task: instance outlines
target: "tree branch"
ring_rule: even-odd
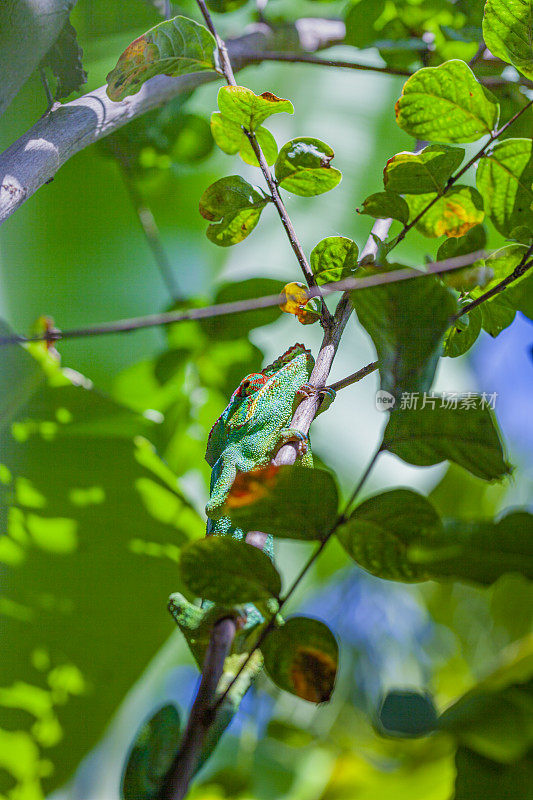
[[[133,119],[164,104],[177,95],[189,92],[201,85],[219,79],[217,73],[198,73],[177,78],[158,76],[148,81],[138,93],[119,102],[109,101],[104,86],[59,107],[42,119],[0,155],[0,224],[6,219],[42,186],[51,180],[63,164],[84,148],[115,131]],[[345,33],[344,24],[336,20],[304,18],[295,22],[293,32],[303,50],[318,50],[343,41]],[[271,48],[273,42],[279,43],[279,34],[262,24],[255,24],[243,36],[228,41],[227,46],[233,62],[239,69],[256,62],[260,53]],[[294,51],[294,38],[289,47]]]
[[[66,339],[79,338],[132,332],[143,329],[179,323],[184,321],[206,319],[280,305],[280,295],[271,295],[264,297],[180,311],[167,312],[140,317],[119,320],[94,326],[63,330],[52,328],[38,335],[26,336],[16,334],[0,337],[0,346],[38,342],[54,342]],[[487,256],[486,251],[480,250],[469,254],[427,264],[424,272],[408,267],[404,269],[380,273],[361,278],[356,277],[320,286],[320,292],[325,296],[337,292],[355,291],[414,278],[422,278],[428,275],[444,273],[469,266],[476,261]],[[318,296],[318,289],[310,288],[307,293],[309,298]],[[379,224],[387,221],[377,220],[372,231],[382,230]],[[322,375],[321,369],[320,376],[325,381],[328,373]],[[365,246],[363,253],[369,252]],[[372,239],[373,244],[377,250],[377,245]],[[325,386],[323,382],[316,386]]]
[[[161,800],[182,800],[187,793],[189,784],[196,770],[199,757],[208,733],[216,714],[214,708],[217,688],[223,672],[225,659],[229,653],[237,629],[235,619],[228,617],[218,621],[213,627],[203,666],[200,687],[190,712],[188,722],[181,741],[179,749],[168,772],[160,794]]]

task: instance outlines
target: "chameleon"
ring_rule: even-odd
[[[267,465],[281,445],[289,441],[297,441],[300,463],[311,468],[313,463],[308,436],[289,426],[294,410],[303,398],[318,391],[322,398],[318,413],[327,409],[335,397],[335,391],[329,388],[317,390],[308,383],[314,364],[312,354],[303,344],[297,343],[259,372],[246,375],[232,395],[228,404],[211,429],[207,442],[206,460],[211,467],[210,497],[206,506],[207,522],[207,535],[231,536],[241,540],[245,539],[246,532],[232,525],[230,518],[224,515],[224,505],[238,472],[246,472]],[[169,610],[187,639],[192,651],[200,665],[206,642],[205,631],[208,621],[212,625],[213,606],[206,602],[201,607],[191,604],[178,592],[170,597]],[[243,629],[248,630],[262,621],[262,615],[253,607],[248,606],[244,613],[248,618]],[[273,538],[268,535],[264,547],[269,556],[273,557]]]
[[[303,344],[297,343],[260,372],[247,375],[241,382],[233,394],[227,406],[213,426],[209,435],[205,459],[212,468],[209,500],[206,506],[207,521],[207,535],[230,535],[238,539],[245,538],[245,532],[232,526],[230,519],[223,515],[223,507],[238,472],[246,472],[267,465],[281,445],[290,441],[297,441],[299,461],[305,466],[314,466],[308,437],[296,429],[288,427],[296,407],[303,398],[316,390],[308,383],[315,361]],[[318,390],[322,397],[319,413],[329,407],[336,394],[332,389]],[[272,556],[272,538],[268,537],[265,549]]]

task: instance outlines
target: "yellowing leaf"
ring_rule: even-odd
[[[469,230],[482,222],[484,218],[483,199],[477,190],[471,187],[457,185],[441,197],[434,204],[424,215],[416,225],[417,230],[426,236],[434,238],[442,236],[453,237],[460,237],[466,234]],[[405,199],[410,209],[410,221],[416,218],[420,213],[436,195],[432,193],[417,195],[406,195]]]
[[[238,472],[234,482],[231,488],[226,501],[226,508],[231,509],[240,508],[252,504],[262,498],[267,496],[274,485],[276,481],[276,475],[280,467],[270,464],[265,467],[260,468],[247,472]]]
[[[302,324],[312,324],[320,318],[321,301],[317,298],[313,298],[309,299],[307,288],[304,284],[297,282],[291,282],[285,286],[280,296],[280,301],[279,306],[282,311],[295,315]]]
[[[120,56],[116,66],[107,76],[107,94],[112,101],[119,101],[130,95],[135,94],[148,79],[161,74],[176,76],[199,71],[216,71],[214,56],[216,45],[214,37],[205,27],[183,16],[179,16],[161,23],[133,41]]]
[[[254,130],[273,114],[284,112],[291,114],[295,111],[292,104],[289,100],[278,97],[269,91],[256,96],[250,89],[240,86],[227,86],[220,89],[218,95],[218,106],[223,115],[234,122],[250,130]]]

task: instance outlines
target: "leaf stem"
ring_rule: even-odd
[[[315,277],[296,234],[294,227],[279,193],[278,186],[273,178],[265,157],[254,132],[243,127],[243,130],[248,139],[257,159],[262,172],[271,194],[272,199],[293,250],[309,287],[318,288]],[[221,69],[229,86],[237,86],[225,42],[218,34],[208,9],[204,0],[196,0],[208,28],[216,40]],[[325,328],[331,327],[333,320],[331,314],[323,300],[321,318]],[[320,290],[317,296],[321,296]]]
[[[404,77],[409,77],[413,74],[410,70],[401,69],[385,66],[374,66],[366,64],[349,61],[324,59],[311,54],[297,53],[288,53],[269,51],[259,54],[254,60],[253,56],[248,60],[258,63],[262,61],[282,62],[311,64],[335,68],[350,69],[362,71],[368,71]]]

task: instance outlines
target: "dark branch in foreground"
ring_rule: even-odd
[[[218,621],[212,631],[203,666],[201,681],[197,696],[191,709],[187,725],[182,738],[179,749],[164,781],[160,795],[160,800],[182,800],[185,796],[197,766],[199,755],[201,751],[208,731],[213,723],[216,712],[213,708],[215,703],[217,688],[223,672],[225,659],[229,653],[237,628],[234,618],[225,618]]]

